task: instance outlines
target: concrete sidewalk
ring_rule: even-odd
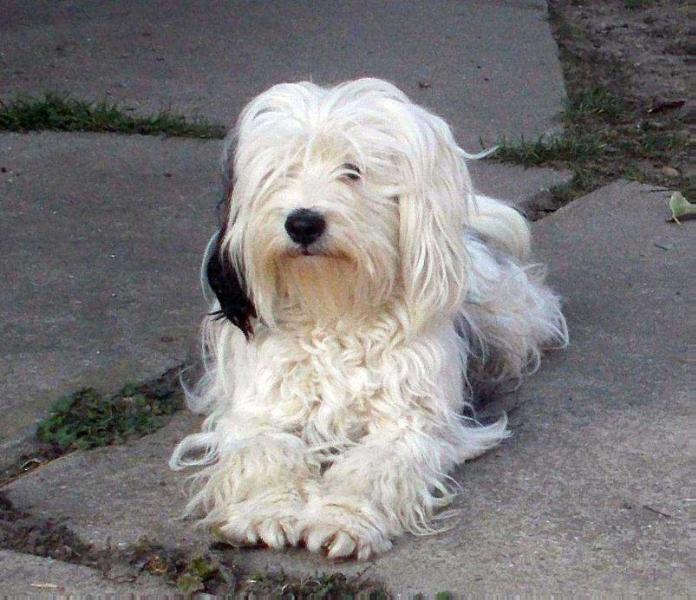
[[[144,575],[129,583],[120,583],[107,580],[95,570],[87,567],[32,555],[0,550],[0,573],[2,577],[0,592],[4,598],[24,598],[29,597],[33,600],[73,597],[94,597],[96,593],[101,597],[108,595],[112,597],[141,597],[146,596],[162,598],[173,592],[172,588],[166,585],[157,577],[150,575]]]
[[[0,292],[0,317],[2,321],[2,362],[6,376],[1,386],[0,411],[8,416],[0,422],[0,463],[11,460],[13,443],[31,433],[35,420],[46,415],[47,407],[61,395],[89,385],[110,393],[127,382],[155,377],[185,359],[205,309],[198,274],[201,253],[215,226],[214,207],[220,194],[218,164],[220,145],[201,141],[101,135],[44,133],[37,135],[0,135],[0,195],[4,212],[0,224],[0,273],[6,284]]]
[[[534,138],[554,127],[552,117],[561,110],[565,93],[555,43],[550,35],[545,1],[475,0],[410,0],[406,2],[355,0],[327,3],[291,0],[269,2],[144,0],[57,3],[20,0],[5,0],[0,21],[0,94],[4,102],[17,93],[37,94],[55,89],[88,99],[111,99],[146,114],[166,109],[191,116],[199,115],[225,125],[230,124],[244,104],[259,92],[278,82],[310,79],[324,84],[365,76],[383,77],[397,84],[416,101],[429,107],[449,121],[466,149],[480,150],[479,137],[490,145],[502,136]]]

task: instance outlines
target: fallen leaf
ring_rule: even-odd
[[[675,222],[680,223],[679,218],[691,214],[696,214],[696,205],[689,203],[680,192],[675,192],[670,196],[669,206],[672,213],[672,218]]]

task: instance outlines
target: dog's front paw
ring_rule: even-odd
[[[249,500],[232,505],[225,520],[217,524],[215,531],[218,536],[236,545],[256,545],[262,543],[272,548],[280,549],[287,545],[293,546],[297,545],[300,539],[300,531],[297,518],[302,508],[301,503],[297,501],[268,502],[264,503],[257,500]]]
[[[261,543],[276,549],[280,549],[287,545],[295,546],[299,541],[299,532],[296,519],[289,517],[256,517],[250,518],[245,515],[236,515],[215,527],[216,535],[235,545],[257,545]]]
[[[334,559],[355,556],[361,561],[391,549],[391,543],[387,533],[388,529],[386,521],[377,511],[362,501],[356,499],[330,500],[313,501],[306,507],[298,525],[307,549],[313,552],[326,551],[328,557]]]

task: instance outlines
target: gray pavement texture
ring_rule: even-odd
[[[46,133],[38,134],[0,134],[0,195],[3,214],[0,223],[0,275],[7,284],[0,291],[1,357],[6,377],[1,385],[0,410],[13,418],[0,420],[0,467],[27,448],[21,442],[32,433],[34,423],[60,395],[91,385],[108,394],[128,382],[156,377],[196,353],[198,324],[206,309],[197,276],[204,247],[216,224],[215,207],[220,193],[219,162],[222,142],[97,134]],[[528,169],[480,161],[472,165],[473,178],[483,190],[523,204],[533,201],[546,188],[566,180],[568,175],[545,169]]]
[[[534,225],[537,256],[549,265],[550,281],[564,296],[572,343],[567,350],[547,355],[540,371],[495,408],[509,410],[514,435],[500,447],[456,472],[464,490],[454,506],[461,510],[450,532],[428,537],[403,536],[391,551],[372,562],[367,574],[401,593],[448,591],[478,595],[497,593],[555,593],[575,596],[601,593],[658,597],[686,596],[696,583],[688,568],[688,487],[689,415],[693,392],[688,386],[688,345],[691,341],[686,323],[690,284],[687,254],[694,242],[694,223],[666,224],[668,193],[619,181],[569,205]],[[195,417],[180,413],[160,432],[124,446],[73,454],[48,464],[9,484],[3,491],[19,508],[61,519],[92,542],[129,544],[144,536],[197,549],[212,541],[206,533],[192,530],[190,522],[171,519],[183,505],[183,476],[166,472],[165,462],[175,441],[198,424]],[[230,550],[230,559],[250,570],[281,566],[288,572],[303,573],[339,569],[349,574],[364,570],[366,565],[349,562],[336,565],[302,551]]]
[[[479,192],[504,200],[513,205],[529,218],[533,219],[546,209],[555,208],[551,188],[569,183],[573,175],[567,171],[558,171],[546,168],[527,168],[519,165],[503,164],[490,160],[469,161],[468,166],[474,188]]]
[[[67,519],[66,525],[84,541],[102,549],[108,546],[124,549],[144,538],[169,547],[178,546],[203,550],[210,541],[207,534],[192,527],[192,522],[180,520],[186,490],[185,485],[186,474],[176,473],[168,468],[168,458],[175,444],[187,434],[200,429],[201,419],[185,411],[175,415],[167,426],[152,435],[120,445],[66,455],[38,469],[29,478],[23,477],[3,489],[15,506],[46,518]],[[45,493],[48,485],[53,491],[49,499]]]
[[[86,595],[102,597],[107,594],[122,596],[136,594],[140,597],[145,594],[157,596],[170,595],[177,591],[165,585],[155,576],[141,576],[135,582],[122,583],[106,580],[96,571],[87,567],[51,559],[4,550],[0,550],[0,597],[46,599],[64,598],[77,595],[82,598]]]
[[[284,81],[307,80],[327,84],[370,75],[390,80],[404,89],[414,100],[433,109],[452,124],[459,139],[472,151],[480,148],[479,137],[491,144],[500,137],[535,137],[555,128],[552,117],[561,110],[565,93],[555,45],[548,26],[546,2],[542,0],[411,0],[404,2],[358,0],[324,3],[290,0],[268,2],[228,1],[112,0],[100,2],[81,0],[67,2],[4,0],[0,22],[0,93],[4,102],[19,93],[66,92],[81,98],[113,100],[147,114],[170,108],[177,113],[202,116],[220,124],[229,124],[248,100],[271,85]]]
[[[215,224],[215,206],[219,192],[219,144],[192,140],[100,135],[44,133],[0,136],[0,195],[3,213],[0,222],[0,272],[5,283],[0,293],[1,355],[5,375],[0,402],[2,413],[13,415],[0,423],[0,445],[21,437],[60,395],[90,384],[108,393],[125,383],[155,377],[185,359],[205,308],[198,281],[199,259]]]

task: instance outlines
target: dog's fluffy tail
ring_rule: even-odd
[[[469,216],[469,226],[484,237],[492,245],[512,256],[521,262],[525,262],[529,256],[531,248],[531,235],[528,223],[524,217],[517,210],[498,200],[487,196],[476,194],[474,207]]]

